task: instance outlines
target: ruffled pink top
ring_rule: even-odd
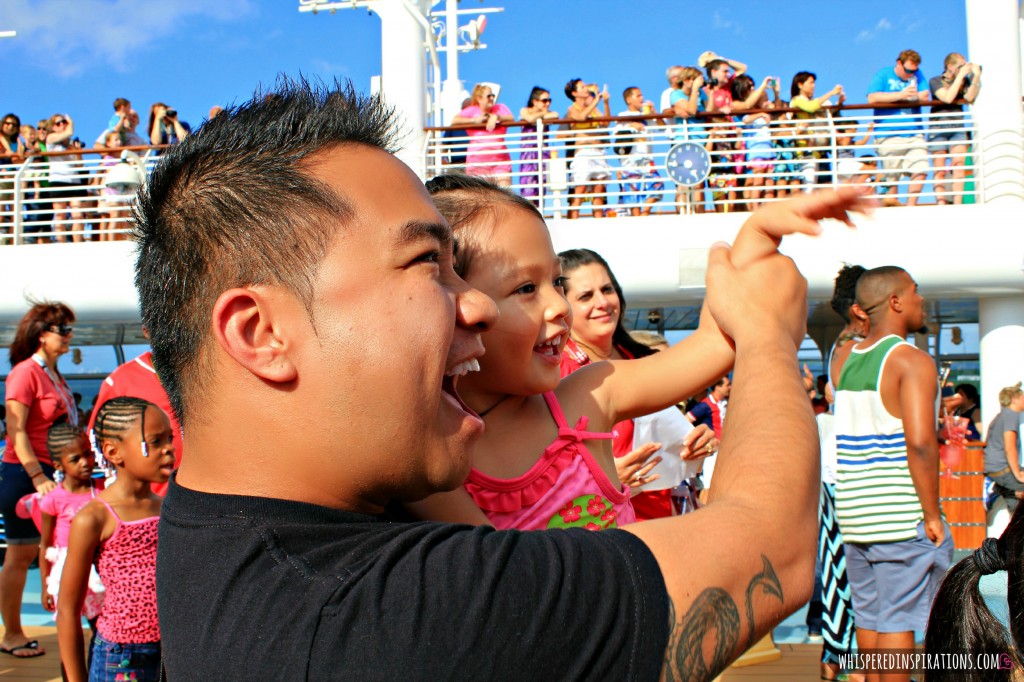
[[[117,521],[117,526],[113,534],[101,544],[96,561],[97,570],[107,592],[102,612],[98,619],[97,630],[105,640],[122,644],[152,643],[161,640],[157,616],[156,580],[157,532],[159,515],[134,521],[122,521],[110,505],[100,499]]]
[[[621,526],[636,521],[627,487],[613,484],[588,450],[584,441],[590,439],[612,439],[613,433],[594,433],[586,431],[588,418],[582,415],[574,427],[569,426],[553,391],[542,394],[558,428],[558,434],[539,459],[527,472],[513,479],[497,479],[472,468],[464,487],[497,529],[538,530],[552,528],[580,527],[595,530]]]

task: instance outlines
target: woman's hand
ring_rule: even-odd
[[[486,127],[487,131],[491,132],[495,129],[499,120],[497,115],[492,113],[486,116]]]
[[[49,594],[46,590],[46,587],[44,583],[41,600],[44,609],[50,612],[55,612],[56,608],[55,603],[54,596]]]
[[[663,446],[659,443],[649,442],[632,451],[623,457],[615,458],[616,469],[620,482],[633,488],[637,488],[658,479],[660,474],[649,475],[652,468],[662,460],[661,456],[651,457]]]
[[[49,478],[44,475],[40,475],[32,479],[33,484],[37,492],[44,495],[56,488],[56,484]]]
[[[680,454],[682,460],[691,460],[709,456],[717,452],[719,445],[719,440],[715,438],[713,430],[705,424],[697,425],[684,440],[684,447]]]

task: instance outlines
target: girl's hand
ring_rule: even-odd
[[[684,440],[684,447],[680,454],[682,460],[690,460],[702,458],[711,455],[718,450],[719,442],[717,438],[715,438],[713,430],[705,424],[697,425]]]
[[[47,592],[44,584],[43,590],[42,599],[41,598],[43,608],[50,612],[55,612],[56,608],[55,604],[54,597]]]
[[[618,476],[621,483],[632,488],[636,488],[658,479],[660,474],[649,475],[654,466],[661,462],[661,456],[651,457],[663,446],[659,443],[649,442],[634,450],[623,457],[615,458],[615,463]]]
[[[56,485],[50,478],[43,476],[33,479],[33,484],[37,492],[44,495],[56,488]]]
[[[855,227],[850,215],[854,212],[869,213],[875,203],[869,196],[872,190],[866,186],[848,186],[835,190],[819,191],[781,202],[771,203],[755,211],[744,224],[736,238],[732,251],[732,261],[735,267],[743,267],[753,261],[775,253],[784,235],[799,233],[817,236],[822,230],[819,220],[832,219],[845,223],[848,227]]]

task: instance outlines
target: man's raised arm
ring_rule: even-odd
[[[739,271],[732,266],[728,247],[716,246],[709,257],[707,303],[718,324],[736,342],[734,385],[709,504],[699,511],[677,518],[646,522],[625,527],[644,541],[659,561],[670,599],[670,633],[663,672],[665,679],[711,680],[770,629],[809,598],[813,580],[819,476],[819,448],[813,415],[801,382],[795,338],[801,338],[806,322],[806,282],[789,259],[780,255],[767,256]],[[772,395],[772,406],[767,409],[764,397]]]

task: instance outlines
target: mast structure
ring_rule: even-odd
[[[333,15],[340,9],[365,9],[381,17],[381,45],[382,53],[379,92],[396,110],[403,128],[403,145],[396,155],[415,170],[421,166],[426,140],[424,126],[447,124],[461,109],[461,103],[466,94],[458,75],[458,57],[460,53],[485,48],[479,39],[486,25],[486,14],[500,12],[503,8],[458,9],[458,0],[299,0],[299,11],[315,14],[327,12]],[[458,26],[459,16],[477,15],[476,19],[463,26]],[[443,50],[445,58],[444,78],[439,54]]]

